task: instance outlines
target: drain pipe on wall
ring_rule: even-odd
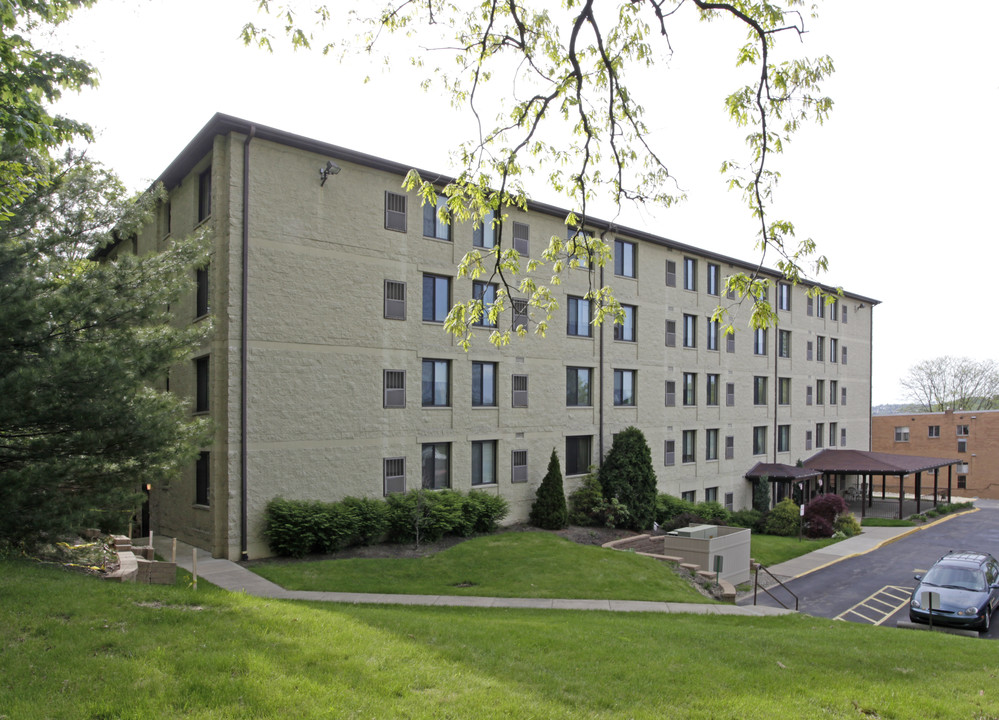
[[[242,224],[241,313],[241,328],[240,373],[241,379],[240,402],[240,488],[241,495],[240,522],[240,560],[248,560],[248,518],[247,423],[248,411],[247,387],[248,345],[247,329],[249,262],[249,212],[250,144],[256,133],[256,125],[251,125],[243,145],[242,200]]]

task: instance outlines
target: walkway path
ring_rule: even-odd
[[[268,598],[361,604],[386,604],[432,606],[585,610],[763,616],[787,614],[794,611],[777,608],[732,605],[613,600],[574,599],[501,598],[491,597],[360,593],[286,590],[232,561],[212,557],[206,550],[197,549],[197,577],[226,590]],[[849,557],[866,553],[918,530],[926,526],[912,528],[866,528],[862,534],[769,568],[772,573],[784,580],[802,576]],[[177,565],[190,572],[193,568],[194,548],[186,543],[177,542]],[[173,538],[154,536],[156,551],[162,558],[171,558]]]

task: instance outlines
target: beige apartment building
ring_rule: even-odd
[[[269,554],[262,532],[264,507],[272,497],[326,500],[427,488],[478,489],[504,496],[511,505],[510,521],[525,520],[553,448],[559,453],[568,493],[608,450],[615,433],[633,424],[643,430],[651,448],[661,491],[740,509],[751,504],[751,487],[743,475],[758,461],[793,464],[826,446],[869,450],[872,313],[876,301],[847,291],[831,306],[807,299],[804,287],[777,285],[778,326],[762,332],[747,329],[749,310],[721,295],[727,275],[756,266],[640,230],[588,219],[585,229],[604,235],[615,247],[615,263],[596,271],[595,282],[612,286],[628,317],[624,326],[589,324],[589,272],[574,269],[558,289],[560,308],[544,338],[530,335],[498,350],[487,342],[491,327],[478,328],[467,353],[442,328],[449,303],[480,293],[488,300],[495,288],[456,276],[456,265],[472,248],[492,245],[491,233],[460,222],[447,227],[400,186],[408,166],[227,116],[215,115],[159,178],[170,193],[157,221],[135,241],[138,253],[157,248],[205,223],[214,231],[211,264],[198,274],[198,293],[175,311],[179,322],[214,322],[211,338],[189,364],[170,373],[170,389],[191,398],[193,412],[209,414],[216,427],[214,440],[186,475],[149,493],[151,528],[232,559]],[[552,235],[566,236],[566,210],[538,204],[523,212],[512,208],[505,227],[522,256],[538,257]],[[726,336],[709,319],[718,303],[732,304],[737,333]],[[510,310],[500,320],[505,325],[523,318]],[[423,178],[448,179],[422,170]]]
[[[948,410],[944,412],[882,415],[873,417],[872,443],[874,451],[926,457],[949,458],[955,460],[953,493],[958,496],[999,499],[999,410],[971,411],[958,411]],[[907,478],[906,491],[912,490],[912,478]]]

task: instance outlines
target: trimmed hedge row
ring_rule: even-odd
[[[480,491],[471,491],[466,495],[448,490],[430,492],[415,490],[408,493],[390,495],[386,500],[349,497],[337,502],[304,501],[275,498],[268,503],[265,513],[265,533],[271,551],[280,556],[302,557],[312,553],[329,554],[350,546],[373,544],[386,538],[393,542],[433,542],[446,535],[467,535],[491,532],[508,513],[508,504],[504,498]]]

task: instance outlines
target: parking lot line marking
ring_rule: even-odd
[[[912,588],[897,586],[885,586],[839,615],[835,619],[847,620],[847,616],[852,615],[862,619],[861,621],[877,626],[881,625],[908,603]],[[874,616],[869,618],[868,614]]]

